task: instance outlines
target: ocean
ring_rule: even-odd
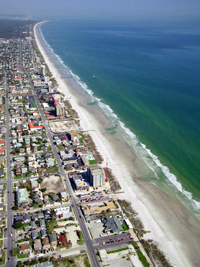
[[[113,123],[114,128],[104,129],[114,136],[116,129],[120,129],[123,137],[137,154],[146,164],[151,169],[153,174],[145,178],[158,186],[165,186],[179,198],[182,203],[200,219],[200,91],[200,23],[179,23],[158,25],[149,23],[128,22],[68,21],[51,21],[41,25],[41,38],[50,56],[57,60],[57,67],[61,66],[66,69],[66,77],[76,79],[82,87],[85,92],[91,95],[91,102],[87,105],[99,105]]]

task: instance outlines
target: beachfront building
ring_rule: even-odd
[[[88,168],[88,174],[89,180],[91,184],[94,188],[99,187],[101,187],[105,185],[105,175],[103,169],[98,166],[95,166]]]
[[[56,106],[56,117],[65,117],[66,115],[66,108],[64,104],[65,103],[58,103]]]
[[[41,67],[41,75],[44,76],[45,76],[46,72],[46,67],[47,66],[43,65]]]
[[[53,100],[53,104],[56,105],[58,105],[60,101],[60,96],[57,94],[53,94],[55,95],[52,95]]]
[[[122,231],[123,231],[123,229],[119,220],[116,216],[110,216],[112,217],[108,217],[104,219],[104,227],[105,227],[104,231],[107,231],[105,232],[110,231],[112,233],[118,233]]]

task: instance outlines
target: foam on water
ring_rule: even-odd
[[[115,125],[117,124],[118,126],[123,132],[122,136],[134,150],[136,154],[140,157],[154,174],[157,179],[160,180],[161,173],[166,177],[164,182],[167,187],[171,189],[175,192],[182,203],[189,208],[192,209],[197,218],[200,219],[200,202],[194,199],[192,193],[185,190],[182,185],[178,180],[176,176],[172,173],[170,171],[168,167],[162,164],[158,157],[151,152],[146,146],[146,145],[140,142],[135,134],[128,128],[125,125],[120,119],[114,112],[110,106],[104,103],[98,98],[94,96],[94,92],[89,88],[85,82],[81,81],[80,77],[72,72],[65,64],[63,60],[54,51],[51,46],[47,43],[41,30],[39,27],[40,35],[42,36],[42,40],[51,52],[51,57],[57,58],[58,61],[77,82],[85,92],[87,92],[90,97],[92,102],[94,101],[98,103],[98,105],[106,115],[113,123]]]

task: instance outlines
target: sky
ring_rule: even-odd
[[[196,19],[200,17],[200,0],[0,0],[0,14],[13,15],[29,15],[35,18],[41,18],[48,19],[55,18],[70,19],[99,20],[115,20],[156,19]]]

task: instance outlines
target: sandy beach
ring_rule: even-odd
[[[151,232],[144,236],[145,239],[153,239],[166,254],[173,266],[200,266],[200,260],[199,252],[200,242],[200,223],[179,201],[175,196],[171,195],[167,189],[161,189],[146,181],[144,178],[150,171],[142,160],[137,157],[123,139],[116,135],[109,135],[105,130],[105,126],[111,126],[108,119],[98,106],[89,106],[86,101],[87,97],[81,90],[81,86],[72,78],[68,79],[64,79],[54,65],[42,46],[38,37],[36,29],[40,23],[34,26],[34,33],[37,45],[42,55],[52,74],[57,81],[59,87],[59,91],[65,94],[66,98],[71,97],[70,102],[72,106],[77,112],[79,116],[82,129],[89,132],[104,160],[102,167],[106,167],[106,162],[108,159],[108,166],[112,169],[113,173],[119,182],[124,193],[119,195],[119,198],[130,201],[134,209],[138,212],[146,230]]]

